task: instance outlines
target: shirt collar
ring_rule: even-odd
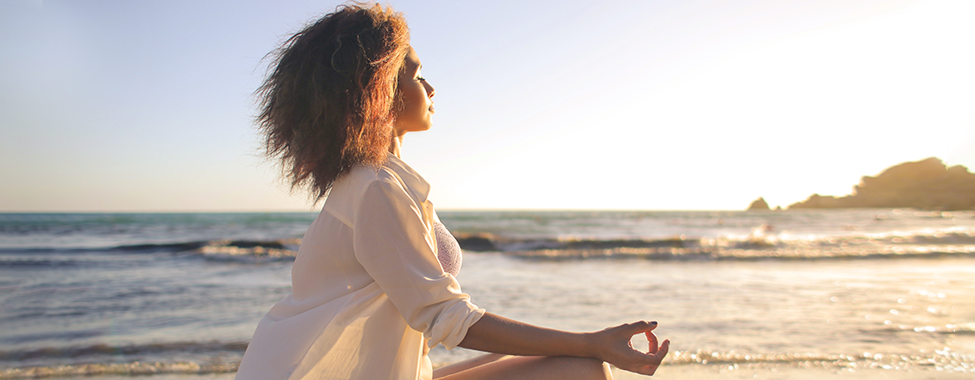
[[[350,227],[353,226],[352,219],[355,212],[356,200],[359,194],[356,190],[362,190],[359,186],[364,185],[361,180],[375,179],[375,174],[370,175],[366,173],[377,168],[358,171],[365,168],[358,168],[353,170],[334,183],[322,208]],[[393,154],[388,154],[387,158],[382,167],[394,174],[403,185],[411,198],[419,205],[428,205],[427,197],[431,188],[428,182],[407,164]]]
[[[399,176],[408,190],[414,198],[421,203],[426,201],[430,191],[430,185],[421,175],[399,158],[391,153],[387,154],[387,160],[383,165],[390,169]]]

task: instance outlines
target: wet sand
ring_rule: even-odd
[[[782,366],[755,368],[741,366],[737,367],[722,365],[707,366],[695,365],[693,366],[662,366],[653,377],[649,377],[619,370],[614,368],[613,375],[616,380],[627,380],[646,379],[669,380],[677,379],[688,380],[720,379],[725,380],[766,379],[801,380],[854,379],[913,380],[972,380],[972,373],[938,371],[933,369],[929,371],[903,371],[880,369],[868,369],[842,370],[819,368],[804,368],[789,366]]]
[[[692,365],[690,366],[665,366],[660,368],[655,376],[649,377],[624,371],[614,368],[613,375],[616,380],[628,380],[647,379],[670,380],[674,379],[691,380],[717,379],[728,380],[762,379],[815,380],[840,379],[875,379],[896,380],[972,380],[972,373],[939,371],[935,369],[918,371],[902,371],[882,369],[845,369],[807,368],[792,366],[772,366],[764,365],[760,367],[717,365]],[[169,374],[139,377],[146,380],[232,380],[235,374],[177,375]],[[63,380],[123,380],[132,378],[123,376],[111,376],[109,377],[84,377],[56,378]]]

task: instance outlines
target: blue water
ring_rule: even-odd
[[[812,362],[839,368],[890,368],[894,370],[975,373],[975,213],[880,209],[772,212],[440,212],[441,219],[465,246],[464,268],[458,278],[476,304],[497,313],[536,324],[574,330],[594,330],[635,319],[661,320],[660,334],[675,341],[670,365],[694,366],[725,362],[798,366]],[[130,376],[151,373],[232,373],[260,316],[290,291],[290,271],[294,253],[315,213],[227,213],[223,214],[0,214],[0,378],[67,376],[85,374]],[[470,357],[474,351],[435,349],[430,356],[439,364]]]

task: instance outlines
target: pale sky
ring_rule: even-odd
[[[407,135],[402,156],[434,186],[431,198],[438,209],[742,209],[759,196],[782,207],[814,194],[847,195],[862,175],[874,175],[894,164],[937,156],[949,164],[975,168],[975,21],[975,2],[968,0],[910,0],[548,1],[389,1],[406,15],[425,76],[436,89],[434,127],[429,131]],[[307,22],[336,8],[335,1],[0,1],[0,211],[307,211],[317,208],[302,194],[289,195],[274,166],[260,159],[253,93],[265,73],[264,55]]]

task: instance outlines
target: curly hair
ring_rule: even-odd
[[[271,53],[275,58],[267,77],[256,93],[259,98],[260,110],[256,123],[264,138],[265,156],[278,161],[292,189],[307,189],[316,203],[325,197],[335,180],[358,164],[378,165],[385,161],[392,136],[392,125],[396,112],[397,75],[409,50],[409,30],[402,14],[376,4],[353,3],[341,6],[287,39],[280,48]]]

